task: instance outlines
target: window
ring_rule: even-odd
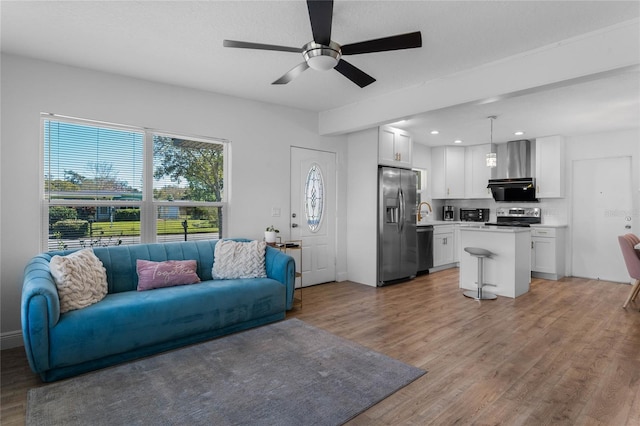
[[[173,241],[178,233],[186,239],[207,239],[214,235],[221,235],[221,221],[223,213],[224,165],[225,144],[187,139],[154,133],[153,138],[153,197],[157,212],[156,219],[157,241]]]
[[[314,163],[309,170],[307,176],[305,184],[305,214],[308,226],[311,232],[317,232],[320,226],[323,214],[324,202],[324,183],[322,174],[318,164]]]
[[[44,170],[43,246],[47,250],[185,240],[220,238],[223,234],[223,219],[226,206],[225,189],[225,159],[228,145],[226,141],[170,135],[143,129],[55,117],[46,114],[43,118]]]

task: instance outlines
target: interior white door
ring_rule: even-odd
[[[572,251],[572,272],[573,276],[620,282],[628,282],[629,278],[618,243],[617,237],[632,231],[631,157],[617,157],[582,160],[577,160],[573,162]]]
[[[292,240],[302,240],[301,260],[302,270],[302,286],[305,286],[334,281],[336,276],[336,153],[295,147],[291,147],[291,218],[290,223]]]

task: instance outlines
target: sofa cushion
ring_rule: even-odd
[[[138,258],[136,262],[137,266],[138,282],[137,290],[142,291],[165,287],[192,284],[201,282],[196,272],[197,264],[196,260],[182,260],[184,261],[173,260],[161,262],[155,262]]]
[[[267,318],[285,311],[286,297],[286,287],[276,280],[266,278],[258,280],[250,279],[205,281],[193,286],[176,286],[141,292],[133,291],[110,294],[103,300],[85,309],[70,312],[62,316],[57,325],[50,330],[50,363],[58,367],[68,366],[134,350],[148,346],[179,339],[246,322]]]
[[[107,295],[107,284],[106,271],[102,263],[95,255],[92,249],[87,248],[62,256],[56,255],[51,258],[50,265],[50,271],[55,281],[59,296],[61,313],[84,308],[102,300]]]
[[[212,277],[215,279],[258,278],[266,277],[265,264],[265,257],[266,243],[261,241],[256,241],[242,242],[227,240],[222,240],[217,243],[215,249],[215,262],[212,269]]]

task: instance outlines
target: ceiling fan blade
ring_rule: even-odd
[[[277,80],[271,84],[286,84],[288,83],[300,75],[304,71],[309,68],[308,64],[306,62],[302,62],[290,70]]]
[[[298,53],[302,53],[302,48],[289,47],[285,46],[273,45],[240,41],[232,40],[223,40],[223,47],[241,48],[252,49],[264,50],[281,51]]]
[[[341,46],[342,55],[350,55],[397,50],[422,47],[421,31],[409,33],[377,39],[344,45]]]
[[[332,22],[333,0],[307,0],[308,11],[313,35],[314,42],[327,46],[330,44],[331,38]]]
[[[338,63],[334,68],[336,70],[360,87],[363,88],[376,81],[375,79],[358,68],[347,62],[341,59]]]

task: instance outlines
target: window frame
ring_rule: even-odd
[[[224,187],[222,193],[222,200],[214,202],[196,201],[180,201],[180,207],[210,207],[221,208],[221,218],[219,218],[219,237],[222,238],[226,235],[230,188],[230,141],[225,139],[199,136],[153,129],[71,117],[48,113],[42,113],[40,117],[40,144],[39,154],[40,174],[39,183],[41,207],[41,246],[44,252],[49,251],[49,208],[53,206],[84,206],[97,207],[106,206],[111,207],[140,208],[140,244],[152,243],[157,242],[157,211],[160,206],[176,206],[174,201],[153,200],[154,179],[153,138],[157,136],[185,139],[206,143],[220,144],[223,148],[223,173]],[[141,133],[143,142],[142,149],[143,160],[142,185],[142,200],[121,201],[103,200],[77,200],[49,199],[45,187],[46,180],[45,147],[45,125],[46,121],[56,121],[87,126],[106,128],[114,130]]]

